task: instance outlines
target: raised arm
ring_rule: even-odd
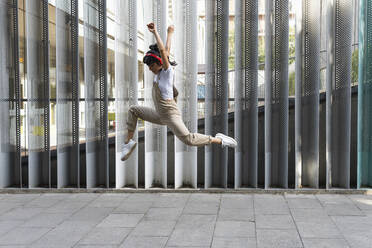
[[[168,53],[169,54],[170,54],[171,44],[172,34],[173,36],[174,30],[174,26],[172,25],[168,27],[167,32],[167,39],[165,48]]]
[[[162,67],[166,70],[169,68],[170,64],[168,58],[168,53],[164,46],[163,42],[155,27],[154,23],[149,23],[147,26],[150,32],[154,34],[157,44],[159,49],[163,64]]]

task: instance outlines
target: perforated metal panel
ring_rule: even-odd
[[[0,54],[1,58],[0,67],[0,114],[1,118],[0,123],[1,127],[0,132],[0,159],[1,163],[0,170],[0,188],[12,186],[21,186],[20,147],[20,115],[19,72],[19,54],[18,50],[19,46],[18,31],[18,5],[16,0],[8,1],[0,1]]]
[[[235,11],[236,15],[235,20],[235,113],[235,138],[238,142],[238,146],[235,150],[235,188],[246,187],[257,187],[257,162],[258,140],[258,122],[257,107],[258,65],[258,0],[237,0],[235,3]]]
[[[206,135],[215,136],[216,133],[222,133],[227,134],[228,100],[228,33],[229,11],[229,1],[217,0],[218,1],[206,0],[206,81],[205,104],[205,131]],[[205,146],[205,188],[216,187],[227,187],[227,149],[216,145]]]
[[[372,41],[372,5],[371,1],[364,0],[360,0],[359,5],[360,9],[359,18],[359,69],[358,102],[358,188],[365,187],[372,187],[372,51],[371,47]]]
[[[276,0],[278,1],[266,0],[265,33],[265,103],[265,188],[274,187],[279,187],[288,188],[288,28],[288,0]]]
[[[79,56],[78,45],[78,5],[77,0],[72,0],[68,1],[56,1],[56,43],[57,97],[57,185],[59,189],[68,186],[79,187],[80,172],[79,139],[79,69],[78,60]]]
[[[351,110],[351,45],[352,23],[352,1],[346,0],[330,0],[327,6],[327,26],[328,30],[327,43],[328,48],[327,71],[327,138],[327,188],[334,187],[350,188],[350,132]]]
[[[150,122],[145,122],[145,188],[158,187],[167,187],[167,127],[149,123]],[[166,0],[152,0],[152,3],[144,6],[145,10],[145,24],[152,22],[154,22],[161,38],[164,42],[166,38],[166,19],[167,9]],[[145,105],[154,109],[154,105],[152,97],[152,91],[154,76],[154,74],[149,70],[145,64]],[[149,45],[155,43],[154,35],[147,30],[145,30],[145,50],[147,50]]]
[[[319,94],[320,72],[320,0],[303,0],[298,2],[298,8],[296,14],[296,93],[295,116],[296,170],[296,188],[305,187],[319,188]]]
[[[107,55],[106,32],[106,2],[103,0],[84,0],[84,35],[85,79],[85,117],[86,139],[86,163],[87,179],[86,177],[87,188],[98,187],[108,187],[109,182],[108,149],[108,143],[107,94]]]
[[[193,133],[197,132],[197,121],[198,117],[197,108],[197,36],[197,3],[192,0],[176,1],[175,4],[175,33],[172,41],[175,45],[171,52],[175,54],[175,59],[178,64],[175,68],[175,86],[179,91],[178,102],[178,106],[182,114],[182,118],[187,128]],[[197,147],[188,146],[183,143],[175,136],[175,188],[184,187],[197,187]]]
[[[116,27],[115,50],[115,86],[116,126],[116,175],[116,188],[129,187],[138,187],[138,149],[135,150],[127,161],[122,162],[120,158],[121,149],[126,137],[127,131],[127,126],[128,110],[131,105],[137,105],[138,85],[138,72],[137,49],[137,4],[136,0],[121,0],[117,1],[116,12]],[[137,129],[134,139],[137,140]]]
[[[31,0],[26,2],[26,25],[27,67],[27,105],[28,151],[28,159],[29,165],[28,169],[29,183],[29,188],[38,187],[50,187],[50,170],[49,121],[49,107],[50,103],[49,92],[49,46],[48,11],[48,0]]]

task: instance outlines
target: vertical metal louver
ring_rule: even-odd
[[[179,91],[178,102],[178,106],[182,114],[182,118],[190,132],[197,132],[197,122],[198,118],[197,107],[197,23],[197,3],[192,0],[176,1],[175,28],[175,34],[172,41],[175,45],[173,51],[174,51],[175,59],[178,64],[175,68],[175,86]],[[197,188],[197,147],[188,146],[183,143],[175,136],[175,188],[186,187]]]
[[[158,187],[167,188],[167,127],[145,122],[145,188]],[[161,38],[164,42],[166,38],[166,28],[167,0],[151,0],[152,4],[144,6],[145,10],[145,23],[154,22]],[[153,73],[146,68],[145,69],[145,105],[148,107],[154,108],[152,97],[152,89],[154,77]],[[147,50],[149,45],[156,43],[152,33],[145,29],[145,50]]]
[[[372,46],[371,48],[372,40],[372,1],[360,0],[359,5],[360,9],[359,18],[359,69],[358,102],[358,188],[365,187],[372,187]]]
[[[288,0],[266,0],[265,29],[265,122],[265,188],[277,187],[288,188],[288,39],[289,35],[288,10]]]
[[[48,0],[30,0],[26,2],[26,18],[27,74],[27,101],[28,157],[28,180],[30,188],[39,187],[51,187],[50,146],[49,142],[50,138],[50,128],[49,117],[50,113],[49,76],[49,39],[48,16]]]
[[[326,87],[327,95],[327,115],[326,119],[327,163],[327,179],[326,188],[337,187],[350,188],[350,151],[351,91],[351,45],[352,23],[352,1],[348,0],[329,0],[327,7],[327,81]]]
[[[121,149],[126,137],[127,131],[127,121],[129,106],[138,104],[137,97],[138,93],[138,72],[137,49],[137,4],[136,0],[119,0],[116,5],[115,60],[115,85],[116,133],[115,162],[116,160],[116,188],[129,187],[138,187],[138,149],[135,150],[127,161],[123,162],[120,160]],[[137,142],[137,129],[134,138]]]
[[[235,3],[235,92],[235,129],[235,138],[238,142],[238,146],[235,150],[235,188],[248,187],[257,187],[258,132],[257,94],[258,80],[258,0],[236,0]]]
[[[80,187],[80,167],[79,124],[79,60],[78,27],[78,0],[70,0],[68,1],[56,1],[56,53],[57,103],[57,187],[61,188],[69,186]]]
[[[0,159],[1,163],[0,170],[0,188],[10,187],[15,185],[22,187],[21,151],[20,110],[20,88],[19,65],[19,45],[18,22],[18,0],[0,1],[0,54],[1,58],[0,67],[0,114],[1,118],[0,123],[1,127],[0,132]]]
[[[295,108],[295,140],[296,168],[295,187],[298,188],[304,187],[319,188],[319,94],[320,72],[320,0],[302,0],[298,2],[298,7],[296,13],[296,84],[295,93],[296,97]]]
[[[219,0],[215,1],[211,0],[206,0],[206,81],[205,104],[205,134],[215,136],[217,132],[227,134],[228,128],[228,38],[229,6],[229,1]],[[227,161],[228,157],[227,149],[215,145],[205,146],[205,188],[216,187],[227,188]]]
[[[85,117],[86,139],[86,180],[87,188],[100,187],[109,187],[108,141],[108,118],[107,113],[108,109],[107,61],[106,20],[106,0],[84,0],[84,35],[85,89]]]

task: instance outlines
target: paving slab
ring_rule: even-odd
[[[214,233],[215,238],[216,237],[255,237],[255,224],[254,222],[244,221],[217,221]]]
[[[16,220],[5,221],[7,220],[3,221],[0,221],[0,237],[4,234],[11,230],[12,229],[21,225],[25,222],[24,221]]]
[[[359,209],[364,210],[371,210],[372,212],[372,195],[351,195],[347,197],[352,200],[352,201]]]
[[[147,212],[151,207],[153,204],[153,202],[151,201],[143,201],[129,200],[125,200],[116,208],[115,208],[113,212],[116,213],[132,213],[143,214]]]
[[[98,223],[98,227],[135,227],[140,221],[143,217],[145,215],[141,214],[109,214],[99,225]]]
[[[232,208],[220,208],[218,214],[218,221],[254,221],[254,210],[252,209],[248,209],[236,208],[238,209]]]
[[[99,223],[110,214],[113,210],[113,208],[102,208],[90,207],[86,207],[79,210],[69,217],[68,220],[82,221],[86,221],[93,222],[97,224]]]
[[[245,209],[253,209],[253,199],[252,195],[245,195],[231,194],[221,195],[221,208],[231,208],[236,209],[240,208]]]
[[[261,214],[289,214],[289,208],[286,201],[284,197],[280,195],[254,195],[254,208],[256,213]]]
[[[31,245],[41,247],[57,247],[62,245],[66,247],[72,247],[87,234],[90,230],[94,228],[91,222],[81,221],[66,221],[61,224],[44,235]]]
[[[213,240],[211,248],[253,248],[257,247],[255,238],[245,238],[241,237],[237,238],[223,237],[214,237]]]
[[[352,247],[371,247],[372,241],[372,217],[368,216],[332,216],[331,218],[337,226],[344,237]]]
[[[318,199],[314,198],[288,198],[287,200],[289,208],[303,208],[307,209],[308,208],[312,209],[314,208],[321,209],[322,207]]]
[[[172,246],[210,246],[212,239],[216,219],[216,215],[182,215],[177,223],[173,232],[170,237],[167,245]]]
[[[257,247],[260,248],[272,247],[279,248],[299,248],[303,247],[300,237],[297,231],[295,230],[273,230],[261,229],[257,229]]]
[[[78,242],[78,245],[120,245],[127,236],[132,230],[132,228],[104,227],[96,227],[90,231]]]
[[[150,208],[147,212],[144,218],[147,220],[165,220],[176,221],[180,216],[182,214],[183,208]]]
[[[32,217],[37,215],[43,212],[43,208],[30,208],[20,207],[18,208],[14,208],[5,213],[4,212],[1,216],[0,214],[0,220],[20,220],[25,221],[31,219]]]
[[[183,208],[189,198],[189,194],[160,194],[158,198],[154,199],[152,207],[159,208]]]
[[[207,214],[216,215],[218,212],[219,206],[219,202],[215,201],[203,201],[199,202],[193,201],[191,201],[187,203],[183,211],[184,214]]]
[[[51,228],[30,228],[16,227],[11,230],[0,237],[0,245],[29,245],[37,240],[42,236],[51,230]]]
[[[88,205],[88,203],[84,202],[75,202],[65,201],[61,201],[51,207],[48,208],[44,210],[44,212],[49,213],[68,213],[72,214],[76,212],[84,207]]]
[[[19,226],[24,227],[48,227],[50,228],[58,226],[60,224],[71,216],[71,214],[67,214],[63,213],[62,214],[56,213],[45,213],[43,212],[33,217]]]
[[[4,201],[5,202],[0,202],[0,215],[4,214],[4,213],[8,212],[13,209],[21,206],[21,204],[6,202]]]
[[[131,235],[136,236],[148,236],[165,237],[170,236],[176,224],[176,221],[151,221],[146,220],[142,221],[136,226],[131,234]]]
[[[350,247],[344,239],[321,239],[317,238],[313,239],[303,238],[304,247],[307,248],[348,248]]]
[[[255,216],[256,224],[256,228],[259,229],[296,229],[296,228],[291,215],[264,215],[258,214]]]
[[[120,247],[121,248],[162,248],[166,245],[167,239],[167,237],[151,237],[133,236],[128,236]]]

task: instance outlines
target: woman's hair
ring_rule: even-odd
[[[149,66],[154,63],[158,63],[158,64],[162,65],[162,61],[160,52],[157,44],[153,44],[149,46],[150,49],[146,54],[143,59],[143,62],[147,65]],[[178,64],[174,61],[170,61],[169,62],[172,66],[176,66]],[[169,56],[168,59],[169,60]]]

